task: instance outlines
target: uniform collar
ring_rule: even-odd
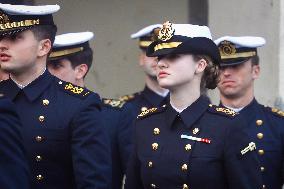
[[[26,96],[30,101],[34,101],[37,97],[41,95],[43,91],[47,88],[54,78],[50,73],[46,70],[43,74],[36,79],[24,88],[22,89],[19,88],[16,83],[11,80],[12,79],[7,80],[7,87],[4,87],[3,89],[5,94],[9,96],[12,99],[14,99],[20,91],[23,91]]]
[[[178,113],[178,112],[173,109],[172,106],[169,105],[166,111],[166,116],[165,118],[167,123],[170,128],[173,126],[173,123],[178,116],[181,118],[184,124],[187,128],[190,128],[204,113],[208,108],[210,103],[210,102],[207,97],[201,96],[197,99],[197,100],[179,114]]]
[[[16,84],[15,82],[14,82],[10,79],[6,80],[5,80],[1,82],[1,92],[2,92],[7,96],[13,100],[21,90]]]
[[[153,107],[160,106],[167,102],[166,101],[165,99],[169,99],[169,95],[168,95],[165,97],[159,95],[150,89],[149,89],[146,85],[144,89],[141,93],[147,100],[148,101],[150,102]]]
[[[254,120],[257,115],[256,115],[258,111],[258,105],[259,105],[255,98],[249,103],[251,104],[249,104],[240,111],[240,114],[244,115],[242,116],[245,117],[248,121],[249,119],[249,122]]]

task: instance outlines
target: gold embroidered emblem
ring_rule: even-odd
[[[132,95],[126,95],[119,97],[119,100],[122,101],[128,101],[134,98],[136,96]]]
[[[158,108],[151,108],[149,109],[148,109],[144,111],[143,111],[139,114],[137,118],[142,117],[143,117],[148,114],[151,113],[155,112],[157,109]]]
[[[113,107],[117,107],[121,108],[125,103],[125,101],[122,101],[114,99],[104,99],[103,101],[104,103],[109,105]]]
[[[284,111],[281,110],[276,108],[270,108],[271,112],[272,112],[282,117],[284,117]]]
[[[155,28],[153,31],[151,38],[151,42],[154,41],[158,40],[159,33],[161,29],[162,28]]]
[[[221,47],[220,45],[219,49],[221,56],[228,56],[232,55],[236,53],[236,49],[234,45],[228,41],[224,41],[221,43]]]
[[[65,85],[65,90],[67,90],[75,94],[80,94],[85,90],[83,88],[76,86],[74,86],[70,83],[69,83]]]
[[[24,20],[20,21],[10,22],[8,15],[7,15],[0,11],[0,30],[12,29],[15,28],[26,27],[35,25],[39,25],[40,24],[40,20],[39,19],[31,20]]]
[[[158,39],[163,40],[161,41],[166,41],[172,38],[174,34],[175,30],[172,27],[172,23],[168,21],[163,24],[163,28],[161,29],[160,30],[158,35]]]
[[[0,24],[4,24],[9,23],[9,19],[7,15],[0,11]]]
[[[218,112],[222,112],[228,115],[234,116],[238,114],[233,110],[226,108],[221,107],[217,107],[216,110]]]

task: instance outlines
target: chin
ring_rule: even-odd
[[[6,64],[1,63],[1,69],[5,72],[9,73],[14,71],[16,69],[14,68],[13,67]]]
[[[225,90],[221,92],[223,96],[227,97],[228,98],[235,98],[233,97],[238,96],[238,92],[233,90]]]
[[[158,80],[159,86],[163,87],[161,88],[169,89],[173,87],[174,86],[170,83],[166,81],[160,80]]]

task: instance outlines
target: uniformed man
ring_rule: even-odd
[[[0,187],[7,189],[30,189],[30,174],[25,152],[23,144],[23,139],[21,133],[22,126],[20,122],[19,118],[16,112],[15,105],[7,98],[3,96],[5,95],[0,94],[0,155],[1,159],[0,160]]]
[[[158,107],[164,105],[168,100],[168,90],[160,87],[157,81],[156,73],[157,59],[156,57],[146,57],[146,49],[154,40],[156,35],[155,31],[161,27],[161,24],[156,24],[152,25],[146,27],[131,35],[131,39],[139,39],[139,48],[141,49],[139,57],[139,65],[143,70],[145,74],[145,88],[140,92],[138,92],[132,95],[127,95],[120,97],[121,100],[125,100],[132,104],[135,109],[136,116],[142,111],[146,110],[152,107]]]
[[[92,32],[80,32],[78,33],[69,33],[56,36],[54,46],[48,62],[48,68],[51,73],[61,79],[70,82],[79,86],[84,87],[85,85],[84,79],[88,72],[92,64],[93,56],[93,52],[90,46],[89,42],[94,36]],[[130,153],[131,143],[131,128],[133,120],[132,112],[129,103],[127,106],[123,101],[112,99],[103,99],[103,106],[102,110],[104,119],[111,141],[112,159],[112,189],[121,189],[123,176],[126,172],[126,167]]]
[[[46,61],[54,40],[57,28],[53,21],[52,14],[56,12],[61,8],[57,5],[35,6],[25,6],[4,4],[0,4],[1,16],[0,39],[0,58],[1,68],[10,73],[10,79],[0,82],[0,90],[15,102],[18,113],[23,124],[23,132],[24,144],[26,148],[32,175],[32,188],[48,189],[71,188],[77,189],[94,188],[110,189],[111,167],[110,146],[108,138],[104,128],[100,108],[100,97],[86,89],[61,80],[51,75],[46,69]]]
[[[282,111],[264,106],[258,103],[254,96],[254,82],[259,76],[260,72],[259,57],[257,52],[257,48],[262,46],[265,44],[265,40],[260,37],[237,37],[225,36],[214,41],[218,45],[221,55],[222,61],[221,66],[220,81],[218,85],[222,105],[232,109],[241,114],[245,117],[249,124],[246,130],[250,137],[256,144],[261,165],[260,169],[262,173],[265,186],[263,188],[274,189],[280,189],[284,181],[283,173],[284,157],[283,153],[284,147],[284,114]]]

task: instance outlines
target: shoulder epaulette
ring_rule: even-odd
[[[91,91],[87,89],[73,84],[68,82],[62,81],[58,81],[58,84],[61,89],[66,92],[74,96],[80,97],[81,98],[85,98],[92,93]]]
[[[116,99],[102,99],[103,103],[107,105],[109,105],[113,107],[122,108],[125,103],[125,101],[123,101]]]
[[[165,110],[165,106],[161,107],[157,108],[157,107],[150,108],[141,112],[137,117],[137,119],[141,119],[154,114],[162,112]]]
[[[214,113],[222,115],[233,118],[234,117],[237,115],[238,115],[238,113],[231,109],[223,107],[210,104],[209,105],[209,111]]]
[[[118,98],[118,100],[127,102],[133,100],[137,94],[136,92],[135,94],[127,95],[122,96]]]
[[[281,110],[276,108],[269,107],[265,107],[268,111],[273,113],[274,115],[279,116],[283,118],[284,116],[284,111]]]

